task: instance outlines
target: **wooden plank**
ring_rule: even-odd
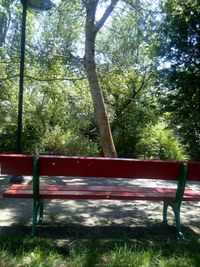
[[[32,190],[33,186],[32,185],[22,184],[12,184],[9,188],[5,190],[3,194],[8,190]]]
[[[0,154],[0,174],[13,175],[32,175],[33,173],[33,156],[29,155],[11,154]]]
[[[89,185],[51,185],[43,184],[45,185],[40,185],[40,192],[45,191],[88,191],[95,192],[99,191],[104,192],[127,192],[144,193],[148,192],[153,193],[176,193],[176,189],[170,188],[156,188],[148,187],[128,186],[115,186]],[[17,191],[20,190],[32,190],[32,185],[27,185],[15,184],[10,187],[5,192],[9,190]]]
[[[124,159],[97,158],[75,157],[53,156],[41,156],[40,161],[40,175],[55,176],[73,176],[96,177],[106,177],[113,178],[117,177],[128,178],[143,178],[152,179],[175,180],[179,179],[181,162],[171,161],[152,161],[146,160]],[[1,174],[16,175],[32,175],[32,160],[33,156],[29,155],[1,154],[0,157],[1,170]]]
[[[175,196],[167,195],[158,195],[145,193],[135,194],[137,193],[123,192],[104,192],[98,191],[94,192],[86,191],[41,191],[40,194],[41,199],[72,199],[70,200],[77,199],[102,199],[123,200],[166,200],[171,201],[175,199]],[[5,192],[4,196],[8,198],[32,198],[32,190],[24,190],[18,191],[14,190],[10,190],[10,191]]]
[[[101,199],[122,200],[155,200],[157,201],[162,200],[166,200],[171,201],[175,199],[175,196],[167,195],[158,195],[145,193],[141,193],[137,194],[132,192],[103,192],[99,191],[94,193],[95,192],[83,191],[42,191],[41,194],[41,198],[48,199],[92,199]]]
[[[183,200],[184,201],[200,201],[200,193],[197,191],[193,189],[190,189],[186,188],[184,193]]]
[[[138,178],[154,179],[169,180],[179,180],[180,174],[181,162],[173,161],[158,161],[138,160],[134,159],[104,158],[93,158],[75,157],[53,156],[41,156],[40,161],[40,174],[47,176],[68,176],[91,177],[100,177],[117,178],[117,177],[133,179]]]
[[[189,162],[188,165],[188,181],[199,181],[200,183],[200,162]]]
[[[124,186],[96,185],[52,185],[42,184],[44,185],[40,185],[40,191],[88,191],[95,192],[99,191],[104,192],[125,192],[144,193],[149,192],[153,194],[154,193],[172,193],[176,193],[176,189],[174,188],[158,188],[148,187],[128,186]],[[32,190],[32,185],[31,185],[12,184],[7,190]]]
[[[3,192],[3,197],[6,198],[31,198],[32,200],[33,196],[33,190],[31,189],[24,190],[26,189],[20,190],[16,190],[8,189]]]
[[[141,200],[164,201],[174,201],[176,194],[176,189],[172,188],[159,188],[139,187],[129,186],[131,187],[108,186],[103,186],[71,185],[62,186],[62,185],[57,186],[53,185],[44,185],[41,187],[40,194],[41,198],[48,199],[100,199],[133,200]],[[31,185],[13,185],[3,193],[3,196],[9,198],[32,198],[33,194]],[[200,201],[200,194],[192,189],[186,189],[183,200],[188,201]]]

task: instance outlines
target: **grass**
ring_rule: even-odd
[[[59,234],[53,230],[45,229],[41,229],[38,237],[31,238],[27,231],[2,231],[0,234],[0,267],[16,267],[25,266],[29,267],[34,266],[44,267],[48,266],[57,267],[92,267],[96,266],[101,267],[132,267],[136,266],[149,267],[154,267],[158,266],[167,267],[179,267],[189,266],[187,267],[199,266],[200,260],[200,250],[199,235],[192,233],[188,233],[186,239],[181,241],[176,240],[175,234],[169,230],[162,231],[157,228],[153,231],[145,228],[139,229],[122,229],[115,227],[115,229],[104,229],[97,230],[85,229],[79,230],[78,228],[66,230],[66,228],[62,228]]]

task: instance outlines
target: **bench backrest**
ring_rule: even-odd
[[[180,176],[181,162],[169,161],[159,161],[139,160],[135,159],[103,158],[95,158],[73,157],[49,156],[41,156],[39,160],[39,171],[40,175],[49,176],[70,176],[89,177],[93,177],[100,178],[98,177],[116,178],[120,177],[121,178],[135,179],[136,178],[157,179],[170,180],[178,180]]]
[[[132,179],[139,178],[169,180],[178,180],[180,176],[182,162],[174,161],[145,160],[130,159],[108,158],[73,157],[56,156],[39,156],[39,175],[46,176],[68,176],[91,177],[125,178]],[[1,174],[14,175],[33,175],[33,155],[28,155],[0,154],[0,166]],[[200,177],[194,172],[200,169],[200,164],[190,164],[191,181]],[[195,171],[192,171],[194,166]]]
[[[200,162],[189,162],[188,165],[188,179],[186,180],[191,181],[200,181]]]
[[[39,175],[50,176],[69,176],[92,177],[104,177],[115,178],[117,177],[133,179],[138,178],[154,179],[169,180],[178,180],[180,176],[180,171],[182,163],[183,162],[177,161],[142,160],[133,159],[105,158],[77,157],[53,156],[39,156]],[[34,157],[33,155],[5,154],[0,154],[0,174],[13,175],[33,175],[33,161]],[[200,162],[188,162],[188,181],[200,181]]]
[[[33,157],[32,155],[6,154],[0,154],[0,174],[11,175],[33,175]]]

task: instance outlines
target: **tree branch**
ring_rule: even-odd
[[[5,77],[1,78],[3,77],[0,77],[0,81],[4,81],[16,78],[19,78],[19,75],[14,75],[12,76],[8,77],[10,76]]]
[[[111,0],[111,2],[109,6],[108,6],[100,20],[96,23],[95,29],[95,33],[97,33],[102,27],[109,16],[112,12],[114,8],[119,1],[120,0]]]
[[[73,81],[82,80],[86,79],[86,77],[72,78],[58,77],[48,78],[44,78],[44,79],[31,76],[27,75],[23,77],[25,78],[37,81],[43,82],[58,81]],[[16,75],[12,76],[3,78],[0,78],[0,81],[10,80],[11,79],[18,78],[19,76],[20,75]]]
[[[33,77],[28,75],[24,77],[32,80],[34,80],[43,82],[54,81],[65,81],[63,80],[71,81],[82,80],[87,79],[86,77],[72,78],[58,77],[48,78],[40,79],[42,78]]]

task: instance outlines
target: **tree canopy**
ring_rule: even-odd
[[[55,6],[51,10],[39,13],[29,9],[27,13],[27,35],[25,60],[22,147],[22,153],[39,153],[94,156],[109,156],[171,159],[200,158],[200,105],[199,70],[200,9],[198,0],[166,0],[153,2],[148,0],[71,0],[54,1]],[[22,5],[20,0],[0,0],[0,122],[0,152],[16,152],[16,138],[19,80],[20,44]]]
[[[171,113],[171,118],[174,126],[184,142],[189,146],[192,158],[200,158],[200,98],[200,22],[200,6],[198,0],[190,1],[177,1],[164,1],[162,8],[164,15],[160,25],[158,41],[159,42],[157,54],[167,66],[163,66],[159,74],[161,87],[165,93],[165,110]]]

